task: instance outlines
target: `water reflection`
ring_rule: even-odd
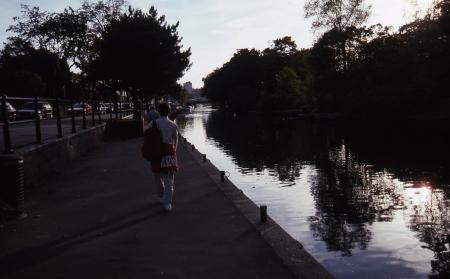
[[[342,258],[357,263],[372,257],[370,265],[385,269],[386,276],[399,277],[446,277],[450,275],[449,237],[450,233],[450,210],[449,189],[450,181],[449,136],[446,126],[412,123],[392,123],[388,125],[376,123],[348,123],[342,124],[326,121],[298,119],[276,119],[251,117],[239,118],[217,112],[198,112],[178,121],[181,130],[190,131],[192,135],[203,133],[209,143],[220,148],[240,169],[246,175],[265,173],[275,176],[281,185],[288,187],[295,186],[301,176],[308,172],[308,184],[313,201],[314,213],[305,219],[315,240],[325,243],[327,251],[338,252]],[[353,274],[341,270],[331,271],[339,277],[346,278]],[[358,266],[366,278],[379,276],[368,274],[370,267]],[[429,266],[428,271],[419,270],[420,260]],[[194,119],[202,118],[202,125],[197,125]],[[285,213],[284,218],[294,218]],[[432,251],[432,257],[424,251]],[[416,248],[414,241],[421,242]],[[392,255],[386,258],[383,253]],[[383,226],[391,223],[395,226]],[[311,172],[311,165],[315,171]]]

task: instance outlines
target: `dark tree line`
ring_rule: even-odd
[[[7,29],[14,35],[9,37],[0,53],[0,90],[11,96],[28,96],[32,95],[56,97],[89,97],[112,98],[117,97],[116,91],[127,91],[134,97],[149,97],[165,95],[178,95],[182,91],[177,81],[190,66],[190,49],[184,50],[178,32],[178,23],[172,25],[167,23],[164,16],[159,16],[155,8],[151,7],[147,12],[127,6],[124,0],[91,1],[84,0],[78,9],[69,7],[60,12],[52,13],[22,4],[22,14],[14,18],[15,23]]]
[[[227,107],[235,111],[246,111],[251,110],[264,111],[293,109],[314,112],[328,112],[350,114],[376,114],[380,113],[401,114],[443,113],[450,110],[450,101],[448,75],[446,70],[450,65],[450,46],[449,42],[450,16],[450,0],[438,0],[425,16],[403,26],[396,32],[379,24],[372,26],[363,26],[370,13],[370,7],[361,0],[343,0],[339,1],[319,0],[309,0],[305,7],[307,17],[314,17],[313,28],[316,32],[325,30],[310,49],[298,50],[293,41],[288,37],[274,41],[274,45],[262,51],[245,49],[238,50],[232,59],[206,77],[204,92],[214,102],[223,107]]]
[[[301,100],[307,99],[306,86],[308,82],[308,73],[306,70],[306,52],[297,49],[295,42],[289,37],[285,37],[273,41],[272,46],[261,51],[254,49],[241,49],[236,52],[229,62],[225,63],[222,67],[215,70],[204,79],[204,85],[203,92],[213,102],[236,111],[290,109],[297,108],[302,105]]]

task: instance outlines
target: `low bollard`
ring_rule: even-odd
[[[203,162],[206,163],[207,162],[207,158],[206,154],[203,154]]]
[[[261,223],[266,223],[267,221],[267,207],[266,205],[262,205],[261,207],[260,205],[260,219]]]
[[[184,138],[184,143],[187,143],[187,138]]]
[[[18,217],[22,218],[26,217],[24,195],[24,186],[23,157],[15,154],[5,155],[0,156],[0,177],[2,177],[2,185],[0,188],[0,198],[5,202],[14,208],[14,210],[18,213]]]
[[[221,182],[225,182],[225,171],[220,171],[221,181]]]
[[[192,144],[192,151],[195,151],[195,145]]]

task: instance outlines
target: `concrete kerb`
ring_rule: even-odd
[[[203,162],[203,155],[196,149],[193,151],[189,142],[184,143],[184,138],[180,145],[190,151],[196,163],[202,167],[215,184],[245,217],[260,234],[263,239],[268,243],[285,264],[297,278],[313,279],[320,278],[335,278],[307,252],[300,243],[292,237],[269,216],[266,223],[261,223],[259,207],[228,179],[224,182],[221,181],[220,172],[209,160]]]

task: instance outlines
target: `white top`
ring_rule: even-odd
[[[162,136],[162,142],[168,144],[173,144],[177,145],[178,141],[178,135],[177,124],[169,119],[168,118],[167,116],[161,116],[160,118],[156,119],[156,122]],[[152,125],[153,121],[148,124],[149,129]]]

